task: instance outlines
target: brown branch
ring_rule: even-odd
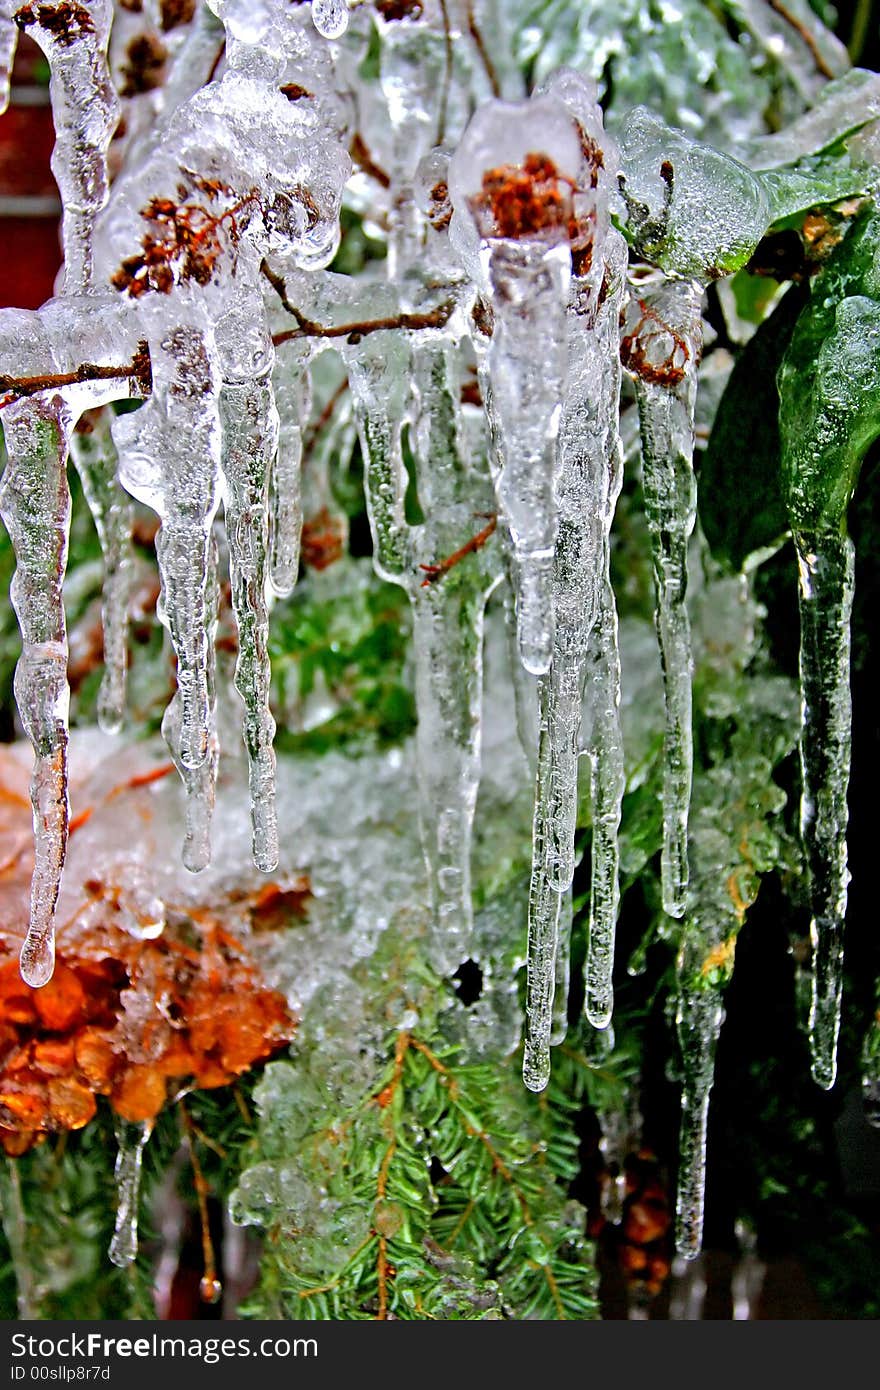
[[[620,356],[623,366],[634,375],[651,384],[672,387],[684,379],[687,364],[692,355],[686,339],[669,324],[644,299],[638,299],[636,303],[641,315],[633,330],[621,339]],[[663,362],[655,363],[648,358],[646,340],[650,335],[643,332],[647,324],[656,324],[660,334],[667,334],[673,342],[673,350]]]
[[[472,0],[468,0],[466,7],[466,15],[469,32],[485,71],[495,98],[500,99],[502,95],[501,85],[495,68],[490,58],[482,35],[476,21],[474,13]]]
[[[149,352],[146,342],[141,342],[131,363],[123,366],[102,366],[86,363],[69,372],[30,377],[15,378],[7,375],[0,375],[0,390],[6,393],[0,400],[0,409],[19,399],[71,385],[94,381],[136,378],[147,395],[152,385]]]
[[[343,378],[317,418],[303,437],[303,464],[307,461],[319,437],[332,418],[337,406],[348,390],[349,386],[348,379]]]
[[[407,1053],[413,1041],[411,1034],[404,1030],[399,1033],[396,1041],[394,1065],[391,1079],[383,1089],[374,1099],[381,1109],[385,1110],[389,1106],[402,1079]],[[378,1240],[377,1257],[378,1311],[376,1320],[388,1320],[388,1287],[389,1269],[387,1257],[387,1237],[385,1233],[373,1228]],[[389,1115],[390,1141],[382,1161],[377,1178],[377,1205],[386,1199],[389,1170],[397,1147],[397,1140],[393,1130],[393,1121]]]
[[[296,321],[298,327],[272,335],[273,344],[277,346],[289,341],[310,337],[330,339],[346,338],[354,345],[365,335],[378,331],[403,329],[414,331],[433,328],[442,328],[448,323],[455,306],[451,300],[430,311],[419,313],[402,313],[397,315],[336,325],[323,325],[307,317],[288,299],[283,278],[275,273],[264,259],[261,266],[262,273],[276,291],[283,307]]]
[[[370,176],[384,188],[388,189],[391,185],[391,178],[384,169],[375,162],[367,146],[359,132],[354,135],[350,148],[350,156],[357,167],[364,173]]]
[[[438,581],[456,565],[468,555],[482,548],[497,528],[497,514],[491,514],[487,525],[478,533],[452,554],[434,565],[422,564],[418,567],[427,574],[420,587],[426,587]]]
[[[226,45],[225,37],[214,59],[206,81],[206,85],[210,84],[214,79],[221,62],[225,55]]]
[[[444,38],[444,74],[437,128],[436,144],[441,147],[445,140],[450,86],[451,82],[453,57],[451,28],[446,0],[439,0],[442,18]]]
[[[189,1152],[199,1212],[204,1270],[200,1285],[200,1293],[203,1301],[216,1304],[222,1293],[222,1286],[217,1276],[215,1254],[211,1237],[208,1204],[209,1189],[196,1152],[196,1128],[181,1099],[178,1107]]]
[[[769,6],[795,30],[809,50],[818,72],[828,79],[833,79],[836,74],[830,69],[821,52],[814,36],[808,29],[787,7],[781,0],[768,0]]]

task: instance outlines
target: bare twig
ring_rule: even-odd
[[[823,56],[813,35],[802,21],[797,18],[787,7],[782,0],[769,0],[770,8],[780,15],[798,34],[809,50],[818,72],[828,79],[833,79],[836,75],[829,67]]]
[[[149,394],[152,383],[149,352],[146,342],[141,342],[131,363],[119,366],[102,366],[86,363],[69,372],[30,377],[15,378],[8,375],[0,375],[0,390],[6,394],[0,399],[0,409],[19,399],[71,385],[94,381],[134,378],[138,380],[145,394]]]
[[[491,60],[482,35],[475,18],[472,0],[468,0],[466,7],[466,15],[469,32],[485,71],[495,98],[501,98],[502,94],[501,85],[495,68]]]
[[[391,184],[390,176],[374,160],[359,131],[354,137],[350,147],[350,154],[353,161],[362,172],[370,176],[384,188],[388,189]]]
[[[420,587],[426,587],[438,581],[456,565],[468,555],[475,552],[481,548],[495,531],[497,526],[497,514],[491,514],[488,523],[482,530],[449,556],[434,565],[422,564],[418,567],[427,574]]]
[[[416,330],[445,327],[455,308],[453,301],[448,301],[433,310],[420,313],[403,313],[391,316],[336,325],[323,325],[308,318],[288,299],[283,278],[276,274],[264,260],[261,267],[264,276],[275,289],[284,308],[296,320],[297,328],[274,334],[272,341],[277,346],[289,341],[309,337],[334,339],[345,338],[354,344],[368,334],[378,331],[403,329]]]

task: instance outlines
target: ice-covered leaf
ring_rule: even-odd
[[[750,559],[778,546],[787,534],[789,523],[782,492],[777,372],[806,299],[805,289],[794,285],[744,346],[731,374],[700,462],[698,500],[700,523],[715,558],[732,569],[741,569]]]

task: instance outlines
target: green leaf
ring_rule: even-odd
[[[700,468],[698,506],[701,525],[714,557],[728,570],[742,570],[751,555],[776,547],[786,534],[788,523],[780,482],[779,395],[775,378],[807,296],[804,289],[796,284],[785,294],[769,318],[757,329],[737,360],[720,403]]]
[[[880,217],[873,209],[863,216],[813,283],[810,299],[797,324],[779,370],[780,428],[782,443],[782,492],[792,529],[807,533],[828,532],[842,528],[865,452],[880,433],[880,281],[876,264],[876,248],[880,231]]]
[[[806,158],[793,165],[761,173],[757,176],[763,185],[769,201],[771,217],[774,224],[801,212],[846,198],[863,195],[868,191],[870,184],[870,171],[863,166],[853,166],[846,155],[838,157],[827,154]]]

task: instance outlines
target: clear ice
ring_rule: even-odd
[[[104,670],[97,715],[106,732],[124,726],[133,498],[158,515],[159,614],[174,652],[177,684],[161,726],[182,784],[182,863],[204,875],[210,863],[223,708],[214,646],[226,570],[238,639],[234,675],[247,765],[252,862],[268,874],[282,861],[268,635],[273,603],[292,594],[300,573],[303,519],[328,508],[348,532],[333,495],[336,447],[358,438],[375,571],[405,591],[412,615],[418,812],[430,900],[432,964],[451,974],[473,951],[472,830],[483,774],[485,609],[495,590],[508,615],[518,730],[533,786],[523,1079],[539,1092],[567,1027],[577,826],[590,826],[590,903],[585,965],[585,1015],[610,1047],[624,764],[617,603],[611,581],[612,525],[622,484],[621,352],[637,396],[665,707],[662,903],[682,923],[677,985],[683,1092],[677,1247],[689,1257],[700,1248],[708,1100],[721,1013],[719,990],[703,988],[705,962],[730,940],[729,910],[711,896],[723,867],[693,780],[687,554],[695,522],[694,435],[704,287],[743,268],[773,219],[772,173],[850,140],[854,164],[867,159],[880,97],[877,75],[855,71],[804,0],[780,6],[737,0],[728,7],[758,54],[782,56],[800,115],[772,136],[745,120],[722,152],[637,104],[607,133],[593,82],[553,55],[599,74],[621,35],[595,5],[557,27],[558,9],[502,3],[210,0],[164,33],[161,85],[141,92],[126,85],[127,40],[141,30],[160,35],[158,6],[0,2],[0,108],[5,109],[18,32],[33,36],[49,62],[65,264],[54,296],[39,311],[0,310],[1,404],[7,460],[0,505],[17,560],[11,595],[23,638],[14,694],[33,753],[34,875],[21,974],[37,988],[53,974],[55,913],[68,839],[68,649],[63,596],[70,516],[68,456],[78,471],[99,537],[104,567]],[[849,633],[854,558],[839,508],[824,508],[822,477],[840,463],[851,493],[850,441],[874,436],[878,285],[845,287],[811,377],[793,347],[780,376],[784,484],[801,579],[802,832],[811,881],[814,990],[811,1024],[814,1076],[825,1087],[834,1081],[846,891],[846,801],[850,752]],[[116,1263],[135,1258],[138,1177],[146,1130],[121,1127]],[[381,230],[389,255],[356,277],[339,270],[343,194],[368,231]],[[532,57],[541,84],[528,96],[516,61]],[[869,1051],[865,1086],[876,1087],[874,1051]]]
[[[677,919],[686,911],[688,876],[688,819],[693,771],[690,625],[686,603],[688,546],[696,518],[696,483],[693,470],[694,417],[702,336],[702,288],[698,282],[682,280],[644,288],[629,310],[631,322],[623,339],[625,360],[633,373],[638,401],[642,446],[642,480],[646,516],[651,537],[656,598],[655,620],[660,648],[666,710],[662,878],[663,909]]]
[[[115,1177],[117,1189],[117,1208],[114,1232],[109,1249],[109,1257],[113,1264],[124,1269],[136,1260],[138,1248],[139,1207],[143,1153],[152,1128],[149,1124],[118,1119],[116,1123],[117,1153],[115,1168]]]

